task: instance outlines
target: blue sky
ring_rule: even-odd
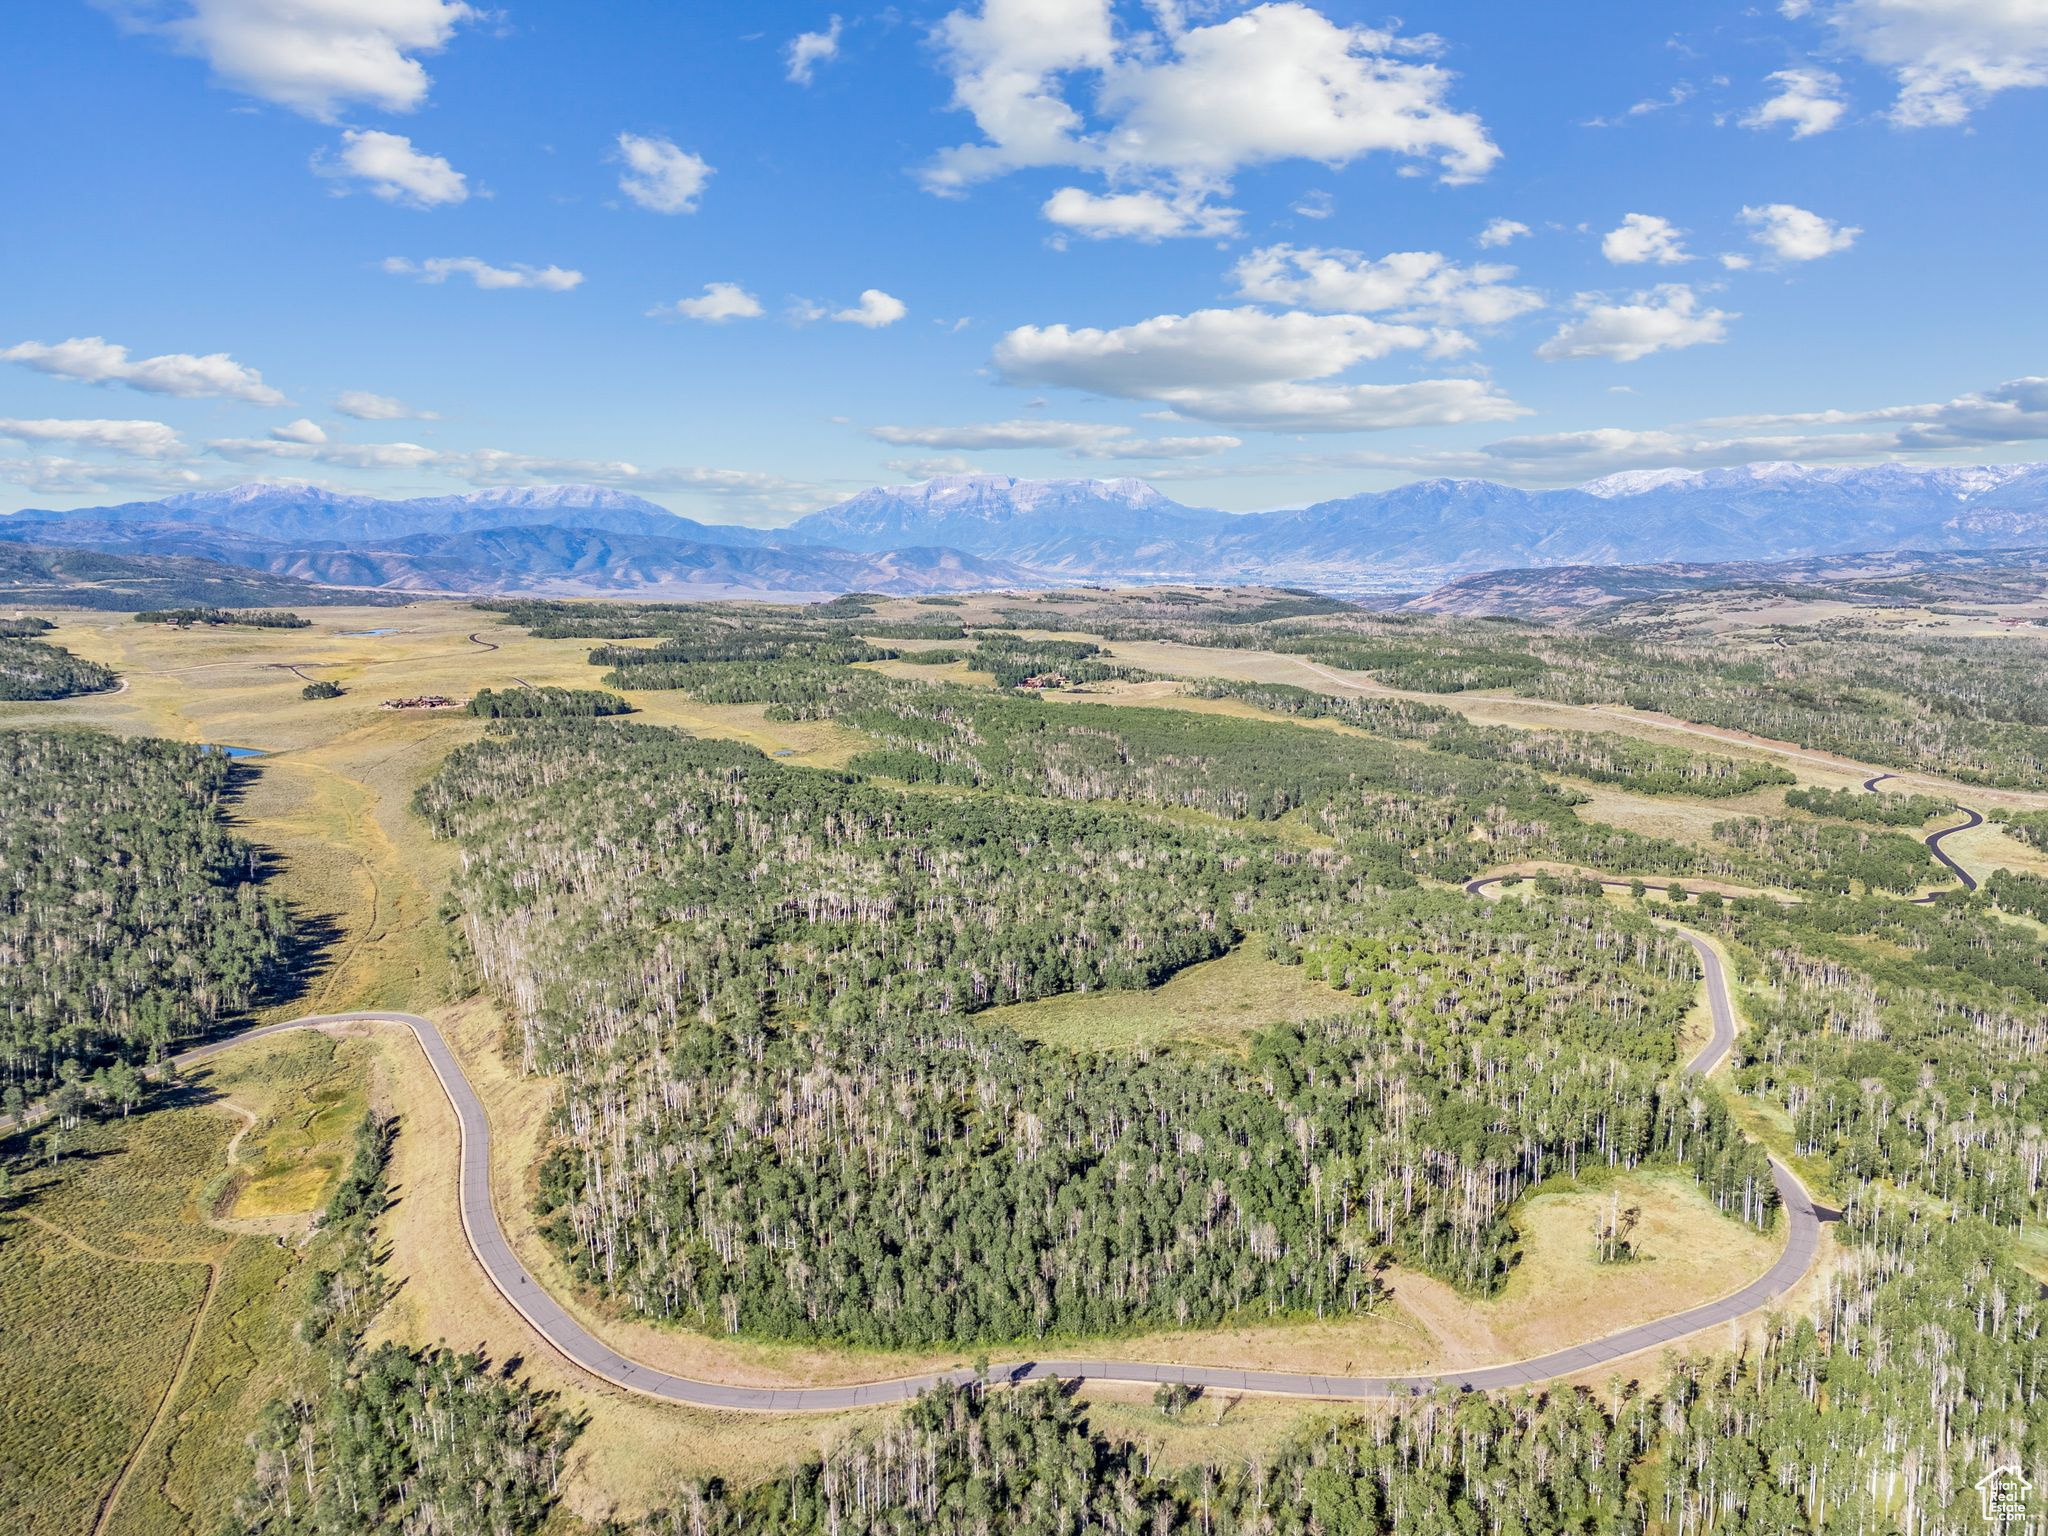
[[[1788,0],[1780,6],[1436,3],[1400,17],[1350,4],[970,0],[961,6],[401,0],[48,0],[10,15],[0,180],[10,214],[0,273],[0,507],[79,505],[273,477],[402,495],[570,479],[619,485],[706,520],[776,523],[875,483],[971,469],[1026,475],[1142,475],[1186,502],[1244,509],[1291,504],[1441,473],[1562,484],[1618,470],[1767,459],[2001,461],[2036,457],[2048,429],[2042,144],[2048,143],[2048,0]]]

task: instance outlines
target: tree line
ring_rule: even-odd
[[[1315,718],[1333,718],[1372,732],[1423,741],[1438,750],[1480,760],[1511,762],[1593,782],[1618,784],[1643,794],[1681,794],[1704,798],[1729,798],[1768,786],[1797,783],[1794,775],[1777,765],[1646,742],[1613,733],[1477,726],[1453,710],[1412,700],[1365,695],[1337,696],[1291,685],[1204,679],[1187,686],[1194,697],[1236,699],[1273,712]]]
[[[178,608],[141,610],[134,615],[135,622],[188,628],[197,625],[212,627],[232,626],[274,629],[298,629],[311,627],[311,621],[287,610],[235,609],[206,606],[191,606]]]
[[[703,1480],[681,1486],[663,1508],[630,1526],[631,1536],[728,1536],[771,1531],[796,1536],[1070,1536],[1407,1536],[1410,1532],[1721,1536],[1898,1531],[1904,1536],[1970,1536],[1983,1530],[1975,1481],[2003,1464],[2027,1468],[2037,1488],[2048,1469],[2048,1353],[2037,1286],[1973,1223],[1925,1223],[1876,1202],[1854,1206],[1839,1231],[1845,1266],[1805,1313],[1772,1317],[1756,1344],[1593,1388],[1563,1386],[1498,1395],[1448,1393],[1309,1422],[1273,1447],[1185,1461],[1162,1456],[1144,1433],[1106,1434],[1054,1382],[999,1392],[974,1384],[927,1393],[882,1431],[846,1440],[750,1487]],[[1185,1412],[1222,1420],[1234,1405],[1203,1395]]]
[[[1875,793],[1859,788],[1827,789],[1803,786],[1786,792],[1785,806],[1823,817],[1897,827],[1920,827],[1937,816],[1955,811],[1954,802],[1920,794]]]
[[[259,852],[227,830],[226,809],[237,769],[225,756],[183,743],[82,732],[0,732],[0,1076],[30,1097],[56,1080],[63,1061],[92,1066],[116,1058],[138,1065],[159,1060],[179,1041],[204,1032],[251,1004],[286,951],[294,928],[283,902],[264,886]]]
[[[1972,783],[2048,789],[2048,708],[2038,684],[2038,647],[2020,637],[1938,637],[1834,628],[1781,630],[1751,637],[1666,635],[1619,623],[1603,630],[1547,628],[1513,622],[1360,612],[1248,625],[1200,609],[1166,618],[1069,616],[1064,625],[1106,637],[1277,651],[1364,673],[1389,686],[1430,693],[1497,688],[1564,703],[1624,706],[1808,746],[1895,768],[1916,768]]]
[[[591,718],[632,713],[632,705],[619,695],[597,689],[577,689],[543,686],[503,690],[481,689],[468,701],[467,712],[473,716],[490,719],[521,719],[567,717]]]
[[[61,647],[23,634],[0,637],[0,700],[51,700],[110,690],[116,686],[117,674],[106,666],[80,658]]]

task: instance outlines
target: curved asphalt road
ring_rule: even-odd
[[[1953,873],[1966,891],[1976,891],[1979,882],[1940,846],[1951,835],[1969,830],[1983,823],[1984,817],[1975,809],[1958,804],[1955,808],[1969,819],[1955,825],[1927,835],[1922,839],[1932,855]],[[1880,783],[1896,776],[1890,773],[1880,773],[1864,781],[1862,788],[1876,794]],[[1941,893],[1931,893],[1914,899],[1919,905],[1939,900]]]
[[[590,1334],[528,1273],[505,1237],[490,1196],[490,1129],[482,1104],[437,1026],[423,1017],[395,1011],[313,1015],[264,1027],[180,1053],[173,1064],[189,1067],[249,1040],[300,1028],[359,1022],[403,1024],[414,1032],[457,1117],[460,1134],[459,1209],[468,1243],[494,1285],[544,1341],[572,1365],[620,1387],[668,1402],[710,1408],[781,1412],[830,1411],[904,1401],[941,1382],[962,1384],[975,1378],[964,1369],[844,1386],[766,1389],[680,1377],[631,1360]],[[1742,1316],[1786,1294],[1805,1275],[1817,1250],[1820,1223],[1836,1214],[1818,1207],[1790,1171],[1773,1159],[1772,1176],[1790,1227],[1787,1247],[1766,1273],[1729,1296],[1565,1350],[1518,1362],[1430,1375],[1358,1377],[1064,1358],[1003,1363],[990,1367],[991,1379],[1013,1383],[1042,1378],[1078,1378],[1127,1383],[1178,1383],[1209,1389],[1335,1400],[1362,1400],[1423,1394],[1442,1386],[1484,1391],[1531,1385],[1606,1365]],[[1694,1074],[1709,1074],[1726,1058],[1735,1040],[1734,1018],[1720,957],[1701,936],[1679,929],[1700,959],[1711,1016],[1710,1038],[1686,1068]],[[1977,811],[1959,806],[1969,820],[1925,837],[1926,846],[1971,891],[1976,881],[1939,846],[1943,838],[1982,823]],[[1503,877],[1486,875],[1466,883],[1469,893],[1483,894]],[[1889,774],[1878,774],[1863,784],[1872,793]],[[1632,881],[1602,880],[1601,884],[1628,889]]]
[[[173,1059],[178,1067],[191,1066],[251,1039],[300,1028],[359,1022],[399,1023],[412,1029],[457,1116],[460,1133],[459,1209],[468,1244],[493,1283],[536,1332],[569,1363],[618,1386],[668,1402],[708,1408],[784,1412],[837,1410],[904,1401],[941,1382],[960,1384],[975,1379],[965,1368],[848,1386],[766,1388],[693,1380],[633,1361],[592,1335],[534,1280],[511,1248],[496,1215],[490,1192],[490,1129],[482,1104],[438,1028],[430,1020],[407,1013],[374,1011],[312,1016],[264,1027],[184,1052]],[[1773,1177],[1789,1226],[1788,1246],[1766,1273],[1730,1296],[1581,1345],[1524,1361],[1427,1376],[1357,1377],[1066,1358],[1010,1362],[991,1366],[991,1380],[1013,1383],[1048,1377],[1147,1384],[1180,1383],[1212,1390],[1339,1400],[1361,1400],[1426,1393],[1441,1385],[1478,1391],[1521,1387],[1609,1364],[1739,1317],[1783,1295],[1805,1274],[1816,1252],[1821,1214],[1797,1179],[1774,1161]],[[1713,1020],[1712,1037],[1688,1069],[1705,1074],[1723,1060],[1734,1040],[1734,1021],[1719,957],[1703,941],[1687,933],[1702,962]]]
[[[1673,924],[1700,959],[1708,997],[1711,1025],[1710,1038],[1685,1068],[1687,1072],[1703,1076],[1711,1073],[1733,1048],[1736,1032],[1734,1016],[1719,955],[1702,937],[1690,930]],[[1471,894],[1482,895],[1502,881],[1502,876],[1484,876],[1466,882],[1464,889]],[[1596,882],[1605,887],[1632,889],[1634,882],[1604,879]]]

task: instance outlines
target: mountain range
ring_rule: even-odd
[[[698,523],[638,496],[603,487],[577,485],[511,489],[393,501],[291,484],[258,484],[70,512],[26,511],[0,518],[0,539],[129,555],[195,557],[317,583],[427,594],[513,592],[560,596],[594,596],[632,592],[655,597],[822,596],[856,589],[904,592],[997,589],[1032,585],[1031,572],[950,549],[910,546],[862,553],[837,548],[783,543],[769,530]]]
[[[995,589],[1082,581],[1278,582],[1342,594],[1421,592],[1468,575],[1499,569],[1786,560],[1876,550],[1964,551],[2048,544],[2048,465],[1816,467],[1771,463],[1704,471],[1630,471],[1565,489],[1531,490],[1483,480],[1429,480],[1268,513],[1234,514],[1179,504],[1140,479],[1027,479],[973,474],[870,489],[776,530],[694,522],[633,494],[593,485],[520,488],[394,501],[290,484],[261,484],[67,512],[27,511],[0,518],[0,539],[125,554],[194,556],[310,581],[415,592],[635,593],[682,596]]]
[[[1594,615],[1603,621],[1640,612],[1640,605],[1705,595],[1719,601],[1754,602],[1774,599],[1850,601],[1862,607],[2009,604],[2038,602],[2048,584],[2048,547],[1961,552],[1903,551],[1806,557],[1791,560],[1627,565],[1582,565],[1505,569],[1459,578],[1403,605],[1421,611],[1470,616],[1505,616],[1548,622]]]

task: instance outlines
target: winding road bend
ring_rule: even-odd
[[[460,1130],[459,1210],[467,1242],[491,1281],[541,1338],[571,1365],[622,1388],[664,1401],[703,1408],[779,1412],[833,1411],[902,1402],[939,1383],[964,1384],[975,1373],[961,1369],[841,1386],[769,1388],[701,1381],[669,1373],[630,1359],[591,1334],[538,1283],[515,1254],[500,1224],[490,1195],[490,1129],[483,1106],[447,1041],[432,1020],[406,1013],[374,1011],[310,1016],[264,1027],[184,1052],[174,1060],[183,1069],[244,1042],[294,1029],[353,1023],[390,1023],[411,1028],[455,1112]],[[1517,1362],[1426,1375],[1359,1377],[1071,1358],[1036,1359],[991,1365],[990,1379],[1008,1383],[1054,1378],[1142,1384],[1184,1384],[1210,1390],[1333,1400],[1366,1400],[1422,1394],[1444,1385],[1469,1390],[1513,1389],[1597,1368],[1732,1321],[1784,1295],[1806,1274],[1817,1250],[1822,1212],[1790,1171],[1773,1161],[1772,1172],[1789,1230],[1786,1249],[1763,1275],[1729,1296],[1577,1346]],[[1723,1061],[1735,1039],[1734,1017],[1719,956],[1704,940],[1686,932],[1701,960],[1713,1023],[1711,1038],[1688,1067],[1704,1075]]]
[[[293,1030],[356,1023],[396,1024],[412,1030],[455,1113],[460,1133],[459,1211],[467,1242],[492,1283],[544,1342],[572,1366],[619,1387],[662,1401],[702,1408],[772,1412],[826,1412],[903,1402],[940,1383],[965,1384],[975,1373],[962,1368],[835,1387],[759,1387],[691,1379],[634,1361],[592,1335],[533,1278],[507,1241],[490,1194],[490,1127],[482,1104],[439,1028],[427,1018],[403,1012],[368,1011],[308,1016],[261,1027],[180,1053],[173,1064],[185,1069],[248,1041]],[[1741,1317],[1784,1296],[1805,1276],[1817,1253],[1821,1223],[1839,1214],[1817,1206],[1799,1180],[1775,1158],[1770,1165],[1789,1231],[1785,1250],[1764,1274],[1728,1296],[1579,1345],[1521,1361],[1433,1374],[1360,1377],[1077,1358],[1036,1359],[991,1365],[990,1379],[1009,1384],[1048,1378],[1139,1384],[1183,1384],[1209,1390],[1355,1402],[1423,1394],[1442,1386],[1483,1392],[1534,1385],[1609,1365]],[[1725,1061],[1735,1041],[1735,1017],[1720,956],[1702,936],[1678,928],[1699,957],[1711,1018],[1710,1037],[1686,1068],[1705,1076]],[[1980,812],[1958,805],[1968,820],[1924,837],[1926,846],[1971,891],[1978,882],[1939,846],[1946,837],[1983,823]],[[1483,895],[1507,877],[1491,874],[1467,882],[1467,891]],[[1893,775],[1881,773],[1864,782],[1870,792]],[[1603,879],[1603,885],[1626,888],[1632,881]]]
[[[1922,840],[1934,858],[1951,871],[1966,891],[1973,892],[1978,888],[1978,881],[1940,845],[1951,835],[1969,830],[1983,823],[1985,818],[1975,809],[1958,804],[1955,808],[1968,820],[1924,836]],[[1896,776],[1887,772],[1877,774],[1864,781],[1862,788],[1874,794],[1880,793],[1877,785]],[[1924,904],[1940,899],[1941,893],[1935,892],[1914,899],[1916,903]]]

